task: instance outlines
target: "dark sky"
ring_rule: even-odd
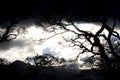
[[[40,15],[45,16],[46,16],[50,17],[48,16],[59,15],[64,15],[69,14],[75,16],[96,16],[94,17],[99,16],[110,16],[114,15],[116,16],[120,15],[120,9],[119,11],[120,6],[118,1],[116,0],[41,0],[37,1],[33,0],[1,0],[0,3],[0,20],[5,20],[9,18],[10,20],[10,18],[14,18],[26,16],[42,16]]]

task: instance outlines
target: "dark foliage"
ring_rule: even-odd
[[[88,80],[86,79],[93,80],[101,80],[103,79],[103,75],[102,75],[103,73],[101,71],[93,69],[94,70],[81,70],[80,73],[74,73],[70,71],[68,71],[68,70],[61,67],[53,66],[55,67],[51,66],[47,66],[43,68],[40,68],[42,67],[35,65],[37,66],[33,66],[29,64],[25,63],[21,61],[14,61],[14,62],[9,64],[9,65],[4,64],[0,65],[0,79],[3,80],[10,80],[10,79],[14,80],[18,79],[16,80],[27,80],[25,79],[30,80],[62,80],[60,79],[65,80],[67,79],[72,80],[76,80],[74,79],[79,80],[79,79],[84,80]],[[90,76],[85,76],[88,75]]]
[[[25,60],[30,64],[31,61],[35,67],[36,66],[41,67],[41,68],[50,66],[55,64],[59,64],[60,62],[58,61],[61,61],[57,58],[56,58],[53,56],[49,54],[46,54],[42,55],[37,55],[34,57],[29,57]]]
[[[120,12],[119,7],[120,9],[119,2],[117,0],[113,1],[115,0],[108,1],[110,0],[97,0],[99,1],[91,0],[93,1],[85,0],[42,0],[38,1],[30,0],[32,1],[26,0],[10,0],[12,1],[6,0],[1,0],[0,3],[0,13],[1,11],[0,18],[0,23],[3,23],[5,21],[9,21],[13,20],[13,21],[19,18],[23,18],[38,17],[41,19],[47,19],[45,20],[55,17],[63,16],[67,15],[68,16],[72,18],[70,19],[77,19],[79,20],[83,18],[90,18],[88,19],[94,18],[92,19],[97,18],[103,16],[119,16]]]

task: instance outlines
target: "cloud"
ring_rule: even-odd
[[[30,26],[32,27],[28,27],[27,26],[26,31],[25,33],[20,33],[17,37],[17,38],[12,40],[8,42],[2,43],[0,45],[0,57],[6,58],[7,59],[11,61],[18,60],[23,60],[28,57],[31,56],[33,56],[37,54],[36,50],[34,48],[35,45],[37,45],[36,41],[38,40],[41,35],[39,35],[43,33],[41,33],[42,31],[42,29],[35,26]]]
[[[1,45],[3,49],[0,49],[1,50],[7,50],[11,48],[18,47],[20,48],[25,46],[26,45],[26,41],[24,40],[14,40],[9,42],[3,43]]]
[[[34,56],[37,54],[41,54],[40,55],[44,54],[48,53],[46,54],[51,54],[56,57],[59,57],[64,58],[68,60],[68,59],[76,57],[80,50],[78,50],[80,49],[76,47],[72,47],[68,46],[72,43],[69,42],[66,42],[63,38],[63,37],[67,39],[70,39],[76,37],[75,34],[71,33],[72,32],[67,32],[63,34],[57,35],[51,38],[50,38],[44,42],[42,42],[42,43],[37,40],[39,40],[45,38],[47,38],[55,34],[52,33],[54,32],[50,33],[45,31],[39,26],[31,25],[33,26],[26,27],[26,31],[25,33],[21,33],[21,34],[17,36],[17,38],[7,43],[8,42],[0,44],[0,56],[8,59],[9,60],[13,61],[16,60],[23,60],[27,57]],[[84,28],[85,27],[90,25],[84,24]],[[91,24],[90,26],[92,27],[96,26]],[[77,25],[81,27],[83,25]],[[87,29],[86,27],[85,29]]]

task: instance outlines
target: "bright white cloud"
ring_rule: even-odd
[[[101,25],[99,22],[99,24],[89,23],[80,23],[82,24],[79,23],[74,24],[78,26],[80,30],[89,31],[93,33],[94,34],[100,29]]]
[[[0,50],[0,56],[3,57],[7,58],[9,60],[13,61],[17,59],[22,60],[29,56],[32,56],[38,54],[51,54],[57,57],[62,57],[68,60],[69,59],[74,58],[79,52],[79,48],[77,47],[69,47],[70,43],[65,41],[63,38],[63,37],[67,39],[70,39],[75,37],[75,34],[71,33],[73,32],[68,32],[58,35],[55,36],[49,39],[44,42],[38,41],[39,40],[45,38],[47,38],[55,34],[53,33],[55,32],[48,33],[50,32],[44,31],[45,30],[41,27],[39,27],[35,25],[31,25],[33,26],[28,27],[25,33],[21,33],[16,39],[8,43],[4,43],[3,45],[7,45],[9,48],[10,46],[10,48],[3,51],[4,50]],[[76,24],[78,23],[75,24],[79,27],[79,29],[83,30],[92,31],[94,33],[99,30],[101,25],[97,25],[92,23]],[[72,28],[74,27],[68,26],[69,30],[70,29],[76,30]],[[57,31],[61,32],[63,31],[59,30]],[[20,43],[19,41],[20,41],[21,41]],[[18,45],[18,41],[19,43]]]

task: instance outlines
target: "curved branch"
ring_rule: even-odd
[[[16,19],[18,20],[13,21],[10,25],[6,26],[6,30],[3,35],[2,35],[0,39],[0,43],[7,41],[8,41],[8,37],[11,35],[9,35],[10,31],[11,28],[20,21],[20,19]]]

